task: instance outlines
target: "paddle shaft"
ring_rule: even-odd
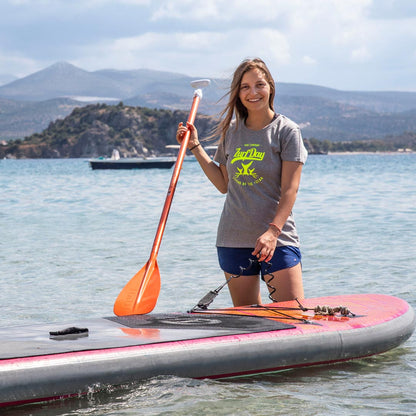
[[[116,300],[114,307],[114,311],[116,315],[121,316],[136,314],[144,314],[150,312],[156,304],[158,295],[160,290],[160,274],[156,258],[158,253],[177,183],[191,134],[187,129],[181,144],[169,187],[150,255],[149,259],[146,264],[127,284],[120,293]],[[198,106],[202,96],[202,89],[196,89],[193,99],[191,110],[187,121],[193,124],[196,116]]]
[[[190,137],[190,132],[188,129],[181,143],[181,144],[169,187],[156,234],[148,263],[153,263],[156,259],[160,246],[167,220],[178,180],[185,155]],[[194,95],[192,105],[187,122],[192,124],[194,123],[198,107],[201,97],[197,90]]]

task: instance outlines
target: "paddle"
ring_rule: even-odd
[[[145,314],[151,312],[156,305],[160,290],[160,277],[159,268],[156,260],[176,186],[182,165],[186,153],[191,131],[187,130],[180,147],[163,209],[154,241],[149,259],[145,265],[133,277],[125,286],[120,293],[117,298],[114,305],[114,313],[119,316],[138,314]],[[191,82],[191,86],[195,89],[192,105],[188,119],[188,123],[194,123],[199,103],[202,97],[202,88],[208,86],[211,81],[204,79]]]

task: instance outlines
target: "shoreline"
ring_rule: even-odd
[[[326,156],[337,155],[408,155],[415,154],[416,152],[413,151],[409,152],[397,152],[390,151],[392,152],[387,151],[373,152],[366,152],[360,151],[358,152],[328,152]]]
[[[372,155],[370,154],[378,155],[376,154],[385,155],[404,155],[415,154],[416,152],[414,151],[371,151],[365,152],[367,151],[362,151],[352,152],[346,151],[344,152],[329,152],[325,155]],[[312,152],[311,155],[313,154]]]

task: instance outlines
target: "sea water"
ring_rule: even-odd
[[[0,165],[0,323],[2,327],[111,315],[115,298],[127,282],[148,260],[173,170],[91,171],[86,160],[1,160]],[[416,308],[416,154],[344,154],[340,155],[310,156],[303,170],[301,185],[294,212],[302,245],[305,294],[309,297],[353,293],[382,293],[401,297]],[[9,415],[255,415],[416,415],[416,335],[399,347],[381,355],[342,364],[294,370],[274,374],[223,381],[200,380],[172,377],[159,377],[75,399],[8,410]],[[158,256],[162,286],[155,312],[189,311],[207,292],[223,284],[223,276],[217,264],[215,245],[216,228],[224,199],[206,179],[195,161],[185,160]],[[228,290],[224,287],[212,306],[223,307],[231,305]],[[268,300],[263,287],[263,302]]]

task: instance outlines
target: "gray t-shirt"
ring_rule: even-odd
[[[298,125],[283,115],[276,115],[273,121],[260,131],[254,131],[247,128],[243,121],[239,121],[237,129],[234,122],[230,127],[225,138],[219,145],[214,157],[215,161],[226,166],[229,180],[227,193],[218,228],[216,246],[221,247],[232,247],[249,248],[254,247],[258,237],[267,230],[269,223],[273,221],[280,198],[281,186],[281,168],[282,160],[305,163],[307,154]],[[289,245],[299,247],[299,240],[292,213],[284,226],[277,242],[277,246]]]

